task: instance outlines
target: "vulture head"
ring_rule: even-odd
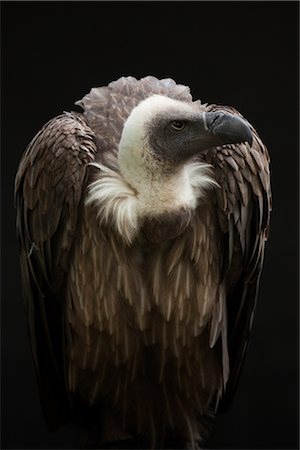
[[[131,112],[124,125],[119,145],[119,151],[118,155],[120,170],[123,177],[136,192],[139,200],[139,215],[144,216],[182,208],[192,208],[196,206],[198,194],[208,187],[218,185],[210,173],[211,166],[204,162],[203,157],[201,165],[201,155],[210,148],[226,144],[233,144],[247,141],[251,146],[252,136],[250,128],[243,119],[226,112],[207,112],[204,105],[199,102],[189,103],[160,95],[153,95],[140,102]],[[198,158],[196,181],[193,161]],[[192,188],[196,184],[197,192]]]
[[[225,112],[205,112],[205,107],[198,103],[188,103],[159,95],[153,95],[143,101],[133,109],[124,125],[119,147],[119,151],[121,164],[131,164],[135,159],[140,160],[145,157],[145,152],[151,154],[152,159],[167,165],[180,166],[192,157],[209,148],[225,144],[233,144],[247,141],[251,146],[252,140],[252,133],[244,120]]]

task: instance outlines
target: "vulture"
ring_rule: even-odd
[[[20,264],[30,346],[43,413],[49,429],[54,430],[66,423],[75,423],[82,431],[79,446],[86,448],[202,448],[210,435],[216,415],[227,410],[235,393],[251,331],[270,220],[271,202],[269,153],[253,127],[235,108],[193,101],[190,89],[169,78],[161,79],[149,76],[139,79],[129,76],[95,88],[77,102],[79,112],[65,112],[46,123],[29,144],[20,161],[15,181],[16,226],[20,252]]]

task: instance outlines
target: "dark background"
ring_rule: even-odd
[[[160,77],[172,77],[178,82],[191,86],[194,97],[210,103],[228,104],[237,108],[256,128],[270,151],[274,204],[271,233],[267,250],[252,338],[238,391],[230,412],[218,419],[210,445],[216,448],[263,449],[298,448],[298,308],[297,304],[298,188],[298,2],[215,2],[93,3],[71,2],[64,3],[12,2],[2,4],[2,122],[3,136],[2,161],[2,448],[66,448],[73,446],[72,429],[68,426],[55,433],[48,433],[42,418],[27,340],[15,235],[13,200],[13,183],[19,160],[27,144],[44,123],[64,110],[71,110],[74,103],[95,86],[103,85],[123,75],[132,75],[138,78],[150,74]]]

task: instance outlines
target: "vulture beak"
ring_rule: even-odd
[[[213,112],[203,113],[202,118],[199,123],[198,133],[195,129],[197,136],[193,136],[191,140],[193,141],[197,141],[198,150],[203,150],[221,145],[247,142],[252,146],[252,133],[249,126],[247,124],[243,119],[239,117],[225,112],[219,111],[217,112]]]

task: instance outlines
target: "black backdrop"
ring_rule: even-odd
[[[7,2],[2,4],[2,115],[3,137],[2,164],[2,440],[2,448],[67,448],[73,446],[72,429],[68,426],[55,433],[48,432],[42,419],[27,341],[14,227],[13,184],[18,162],[25,147],[44,122],[63,111],[72,109],[74,102],[95,86],[104,85],[122,75],[172,77],[178,82],[191,86],[195,99],[234,106],[254,124],[271,152],[274,204],[272,227],[262,279],[256,316],[250,347],[237,395],[229,413],[219,418],[210,445],[215,448],[253,448],[284,449],[297,447],[298,376],[297,301],[298,185],[297,181],[298,159],[298,4],[294,2],[155,2],[151,3],[53,2]]]

